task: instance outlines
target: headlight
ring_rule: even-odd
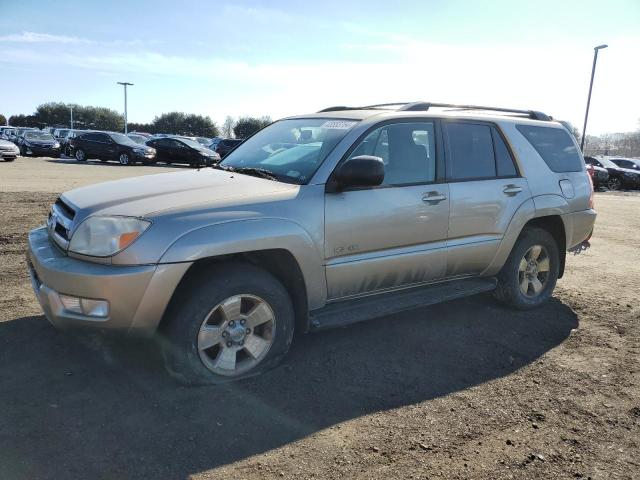
[[[59,142],[55,142],[57,143],[54,143],[53,148],[58,148],[60,147],[60,143]]]
[[[132,243],[150,226],[152,222],[130,217],[102,217],[98,216],[89,218],[82,222],[72,236],[69,247],[72,252],[91,256],[104,257],[110,256],[126,248]]]

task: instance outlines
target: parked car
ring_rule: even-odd
[[[207,146],[207,148],[208,148],[215,151],[216,148],[218,144],[222,139],[223,138],[217,137],[213,137],[210,142]]]
[[[607,169],[588,163],[586,163],[587,171],[590,175],[595,189],[606,187],[608,182],[609,176]]]
[[[26,131],[41,131],[35,128],[25,127],[19,127],[11,133],[11,137],[9,140],[13,142],[15,144],[19,146],[19,143],[21,138]]]
[[[65,128],[59,128],[50,133],[59,141],[65,137],[67,133],[71,129]]]
[[[621,167],[605,157],[591,157],[584,157],[586,163],[599,167],[605,168],[608,172],[609,176],[607,183],[607,187],[611,190],[618,190],[622,188],[628,189],[633,188],[638,188],[640,185],[640,173],[634,170]]]
[[[131,132],[127,132],[130,134],[134,134],[146,137],[148,139],[154,138],[153,137],[153,135],[147,132],[143,132],[133,131]]]
[[[73,156],[73,149],[70,140],[80,134],[85,132],[81,130],[67,130],[63,137],[60,138],[59,141],[61,145],[61,151],[65,156],[69,157]]]
[[[60,143],[51,134],[44,131],[36,130],[27,130],[18,138],[17,145],[19,148],[21,156],[54,157],[56,158],[60,156]]]
[[[0,139],[0,160],[7,162],[14,161],[19,154],[20,153],[19,149],[16,145],[9,141]]]
[[[397,105],[397,110],[370,107],[326,109],[318,113],[279,120],[253,135],[213,169],[130,178],[76,189],[62,194],[52,207],[46,225],[29,233],[28,266],[35,292],[48,319],[57,326],[80,326],[159,335],[167,368],[174,376],[189,383],[219,383],[258,374],[277,364],[285,355],[296,331],[304,332],[337,326],[490,290],[497,299],[517,309],[540,307],[552,295],[557,279],[563,276],[566,251],[588,239],[594,227],[593,192],[576,140],[557,122],[541,112],[502,109],[500,114],[457,106],[417,102]]]
[[[137,162],[148,163],[154,162],[156,153],[154,149],[148,146],[138,144],[122,133],[110,132],[87,132],[78,135],[70,141],[76,160],[81,162],[91,159],[98,159],[102,161],[116,160],[122,165],[131,165]]]
[[[0,127],[0,139],[7,140],[9,140],[10,133],[16,130],[16,127],[6,126],[2,127]]]
[[[221,158],[224,158],[232,151],[243,142],[243,140],[237,139],[223,139],[215,146],[215,151],[219,154]]]
[[[640,173],[640,160],[636,159],[628,158],[610,158],[611,161],[620,167],[626,169],[633,170]]]
[[[207,166],[220,162],[220,156],[215,152],[205,147],[199,143],[189,138],[181,137],[167,137],[163,138],[148,140],[146,144],[152,147],[156,150],[156,161],[163,162],[169,164],[173,163],[186,164],[197,166]]]

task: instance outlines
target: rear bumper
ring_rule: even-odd
[[[29,246],[27,254],[27,262],[34,292],[48,320],[57,327],[90,327],[102,329],[118,330],[146,335],[154,332],[174,291],[190,264],[118,266],[92,263],[68,257],[50,242],[46,228],[40,228],[29,232]],[[95,317],[69,312],[62,304],[60,294],[90,299],[109,301],[109,310],[107,317]]]
[[[596,211],[592,209],[585,210],[561,215],[564,224],[567,244],[567,250],[574,247],[589,238],[593,232],[595,221],[597,215]]]

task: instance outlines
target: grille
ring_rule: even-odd
[[[69,239],[69,235],[75,215],[75,210],[68,205],[60,198],[58,198],[51,208],[47,223],[49,235],[53,242],[64,250],[68,249]]]

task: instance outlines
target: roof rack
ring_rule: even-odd
[[[343,106],[335,107],[331,107],[321,110],[320,112],[340,111],[349,110],[356,110],[379,109],[396,106],[398,111],[427,111],[432,107],[450,108],[458,110],[478,110],[502,112],[527,116],[529,118],[544,121],[551,121],[552,117],[540,111],[515,109],[486,106],[425,102],[420,101],[418,102],[398,102],[372,105],[361,107],[347,107]]]

